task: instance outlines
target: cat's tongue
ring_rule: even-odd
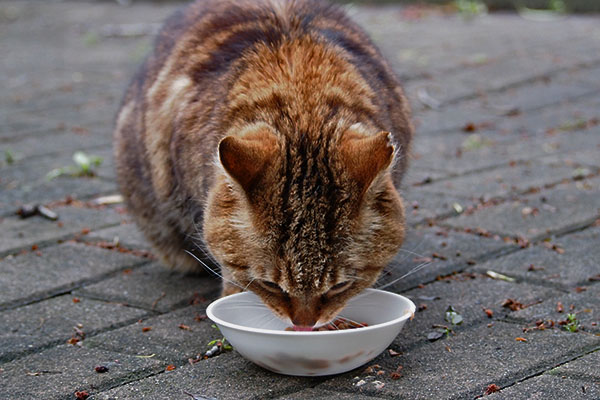
[[[296,331],[312,331],[313,329],[313,327],[307,326],[298,326],[294,325],[293,328]]]

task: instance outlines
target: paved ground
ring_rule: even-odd
[[[187,360],[207,350],[206,343],[219,335],[203,317],[206,305],[218,295],[217,279],[185,277],[167,272],[147,254],[147,246],[120,205],[96,206],[92,199],[116,192],[111,153],[112,118],[128,78],[149,48],[152,31],[175,6],[140,4],[123,8],[111,2],[99,3],[4,1],[0,4],[0,307],[0,399],[74,399],[76,391],[87,391],[93,399],[388,398],[476,398],[497,385],[490,399],[600,399],[600,87],[600,24],[596,17],[574,17],[546,23],[526,21],[515,15],[491,15],[470,20],[397,8],[352,8],[353,15],[369,30],[405,82],[413,107],[418,130],[411,169],[405,184],[410,226],[408,241],[380,285],[388,283],[427,260],[428,266],[388,287],[411,297],[421,310],[390,347],[398,356],[386,352],[375,360],[383,374],[360,369],[328,378],[309,379],[279,376],[252,365],[233,351],[192,365]],[[47,181],[48,171],[73,164],[72,155],[78,150],[105,158],[95,178],[61,177]],[[448,336],[432,342],[426,338],[435,325],[446,325],[445,310],[450,305],[465,318]],[[38,216],[22,219],[14,213],[24,203],[44,203],[61,216],[56,222]],[[490,279],[488,270],[510,279]],[[94,371],[101,364],[109,369],[105,374]]]

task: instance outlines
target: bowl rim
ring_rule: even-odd
[[[413,301],[406,297],[396,293],[372,288],[368,288],[360,293],[369,292],[374,292],[383,293],[397,297],[409,303],[409,311],[400,317],[381,323],[375,325],[371,325],[357,329],[336,330],[328,331],[281,331],[269,329],[249,327],[226,321],[214,315],[213,310],[220,303],[228,300],[235,296],[247,295],[248,292],[243,292],[220,298],[214,301],[207,307],[206,312],[208,318],[218,325],[224,326],[228,328],[249,333],[256,333],[268,335],[283,336],[308,336],[313,337],[316,335],[330,335],[349,334],[372,331],[397,324],[407,319],[414,317],[416,307]]]

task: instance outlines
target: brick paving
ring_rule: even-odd
[[[206,306],[219,295],[218,280],[210,276],[190,277],[168,272],[152,259],[147,244],[119,204],[96,206],[93,199],[116,193],[111,151],[112,119],[129,78],[150,47],[153,33],[176,4],[136,2],[128,8],[109,2],[3,1],[0,5],[0,245],[0,399],[75,399],[75,391],[87,391],[92,399],[303,399],[307,398],[374,399],[457,399],[482,397],[492,383],[500,390],[488,398],[600,399],[600,199],[600,26],[598,17],[572,16],[550,22],[530,22],[514,14],[493,14],[470,19],[431,12],[418,17],[397,6],[353,6],[349,12],[371,33],[404,81],[413,108],[417,134],[411,166],[403,190],[407,203],[409,231],[405,246],[377,285],[410,296],[421,309],[389,348],[401,354],[384,353],[370,363],[380,365],[383,376],[360,369],[333,377],[305,378],[281,376],[251,364],[234,351],[192,365],[187,359],[197,357],[218,334],[203,317]],[[76,150],[105,158],[95,177],[61,177],[48,181],[45,175],[53,169],[71,165]],[[432,342],[426,338],[433,325],[445,325],[444,312],[450,304],[465,320],[447,336]],[[46,205],[61,216],[57,222],[37,216],[22,219],[14,213],[26,202]],[[558,323],[574,313],[580,330],[572,333]],[[423,262],[428,265],[404,279],[396,280]],[[498,272],[509,279],[491,279],[487,271]],[[503,307],[508,298],[522,306]],[[98,365],[108,366],[108,373],[95,372]],[[401,366],[399,380],[390,377]]]

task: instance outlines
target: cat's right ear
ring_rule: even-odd
[[[219,158],[222,165],[230,177],[239,184],[248,193],[252,191],[257,183],[263,176],[268,166],[273,160],[278,146],[278,142],[276,136],[267,129],[260,129],[238,136],[228,136],[221,140],[219,144]]]
[[[388,132],[381,132],[371,136],[350,131],[346,133],[340,149],[344,160],[344,164],[351,176],[363,193],[367,190],[376,177],[383,171],[387,169],[393,161],[394,147],[391,141],[391,134]]]

